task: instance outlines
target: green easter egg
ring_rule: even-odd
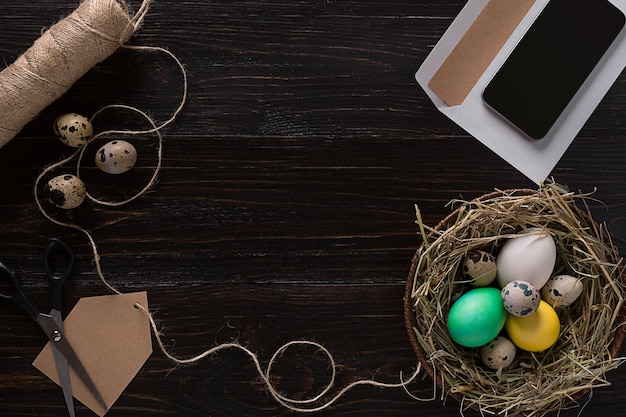
[[[507,314],[501,300],[501,291],[491,287],[484,287],[471,290],[464,294],[452,305],[448,317],[448,331],[453,340],[460,345],[467,347],[477,347],[485,345],[496,337],[505,325]]]

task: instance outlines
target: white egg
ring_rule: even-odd
[[[497,255],[496,264],[498,269],[497,282],[502,289],[510,282],[515,281],[525,281],[530,283],[537,289],[542,288],[552,274],[556,260],[556,245],[551,235],[546,231],[539,228],[530,228],[518,233],[517,236],[506,241]]]
[[[548,281],[541,290],[541,294],[543,299],[555,308],[562,307],[566,307],[572,304],[582,294],[583,288],[582,282],[578,278],[568,275],[556,275],[548,280]]]

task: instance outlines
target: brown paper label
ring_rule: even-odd
[[[428,84],[432,91],[449,106],[460,105],[464,100],[505,43],[522,20],[536,0],[490,0],[470,27],[465,33],[434,75]]]
[[[100,416],[104,416],[138,372],[152,352],[152,344],[149,320],[144,312],[134,307],[134,303],[140,303],[147,311],[148,307],[146,292],[81,298],[64,321],[64,333],[91,377],[108,407],[105,411],[96,399],[70,367],[70,378],[74,397]],[[34,366],[56,383],[60,384],[51,346],[49,342],[33,362]]]

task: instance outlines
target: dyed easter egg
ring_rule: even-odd
[[[539,290],[549,279],[552,274],[556,260],[556,245],[551,235],[546,231],[539,228],[530,228],[518,233],[516,237],[508,239],[501,248],[496,259],[498,271],[496,279],[501,289],[513,281],[525,281],[530,283]]]
[[[539,352],[547,349],[553,345],[558,339],[560,331],[560,322],[558,316],[552,307],[546,302],[541,300],[537,311],[525,317],[518,317],[510,314],[506,319],[505,328],[511,341],[518,347],[529,352]]]
[[[467,347],[478,347],[486,344],[495,338],[502,329],[506,320],[507,313],[502,304],[500,290],[488,286],[471,290],[461,296],[450,308],[447,324],[450,336],[457,344]]]

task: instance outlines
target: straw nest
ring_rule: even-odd
[[[409,337],[421,363],[444,391],[461,402],[461,406],[480,410],[482,414],[541,416],[553,411],[577,406],[581,397],[596,387],[610,385],[604,375],[626,360],[617,356],[626,331],[626,308],[624,304],[623,263],[606,230],[591,219],[587,203],[592,195],[570,192],[558,184],[548,183],[535,190],[517,190],[497,191],[472,201],[454,201],[459,207],[433,229],[424,225],[417,208],[417,220],[424,243],[416,252],[408,279],[405,300],[405,315]],[[539,354],[519,351],[511,367],[495,371],[487,368],[481,362],[479,349],[465,348],[454,343],[447,332],[446,318],[453,300],[469,287],[463,280],[460,266],[470,250],[484,250],[495,254],[502,243],[518,231],[529,227],[540,227],[550,231],[557,245],[557,262],[554,273],[574,275],[583,280],[583,294],[569,307],[557,309],[561,324],[561,333],[555,345]]]

